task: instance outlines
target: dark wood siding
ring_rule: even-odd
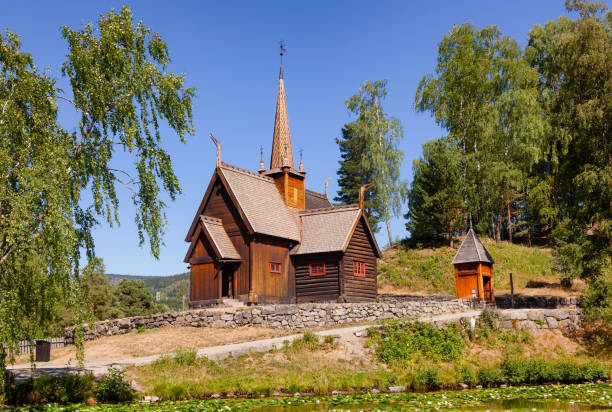
[[[294,300],[295,294],[294,270],[289,257],[289,246],[287,241],[266,237],[257,236],[251,243],[253,250],[253,272],[252,285],[253,291],[257,294],[259,303],[290,302]],[[281,273],[270,273],[270,262],[281,263]]]
[[[219,298],[219,289],[220,271],[216,268],[214,263],[206,263],[202,264],[195,264],[191,266],[190,289],[190,301],[192,305],[211,303],[213,302],[208,302]]]
[[[221,219],[224,227],[234,246],[241,257],[241,264],[238,265],[234,276],[235,280],[235,284],[234,295],[246,297],[249,291],[249,236],[245,225],[242,220],[227,191],[218,178],[212,190],[209,198],[203,210],[204,215]]]
[[[293,260],[295,268],[296,297],[298,303],[305,302],[328,301],[337,301],[340,294],[339,281],[339,256],[337,253],[331,254],[319,254],[304,256],[296,256]],[[325,275],[315,276],[310,276],[310,269],[309,267],[311,263],[325,263]]]
[[[372,241],[366,232],[366,226],[361,218],[355,229],[341,263],[342,270],[341,285],[342,294],[347,301],[368,301],[375,300],[377,296],[377,267],[376,262],[375,247]],[[366,277],[356,276],[353,273],[353,261],[357,261],[365,263]]]

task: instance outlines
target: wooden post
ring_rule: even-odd
[[[514,291],[513,280],[513,276],[511,272],[510,275],[510,280],[511,298],[511,308],[514,308]]]
[[[477,284],[478,288],[478,294],[480,299],[484,300],[484,289],[483,284],[482,267],[482,263],[479,263],[478,266]]]

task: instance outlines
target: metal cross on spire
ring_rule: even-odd
[[[287,50],[286,48],[286,44],[282,39],[279,43],[280,49],[280,69],[279,78],[282,79],[283,77],[282,64],[283,60],[283,56]]]

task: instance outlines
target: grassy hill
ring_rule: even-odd
[[[127,279],[143,281],[155,298],[156,292],[160,292],[160,304],[165,304],[174,310],[181,310],[181,289],[184,289],[187,299],[188,305],[189,287],[189,283],[190,277],[189,273],[184,273],[180,274],[167,276],[144,276],[113,274],[106,274],[109,282],[115,285],[119,283],[122,279]]]
[[[379,289],[383,292],[392,292],[454,295],[454,280],[452,260],[457,250],[449,247],[442,247],[434,249],[412,249],[402,246],[385,250],[379,264]],[[514,285],[515,289],[536,288],[559,289],[560,276],[555,270],[551,253],[549,249],[537,247],[531,247],[503,242],[497,243],[491,239],[483,238],[482,241],[495,261],[494,269],[494,286],[496,290],[509,289],[509,273],[513,273]]]

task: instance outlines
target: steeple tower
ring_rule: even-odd
[[[292,169],[294,169],[291,140],[287,110],[282,67],[282,58],[286,50],[282,42],[280,43],[280,52],[281,62],[279,76],[278,92],[274,128],[273,141],[270,165],[270,169],[280,168],[284,166],[288,166]]]

